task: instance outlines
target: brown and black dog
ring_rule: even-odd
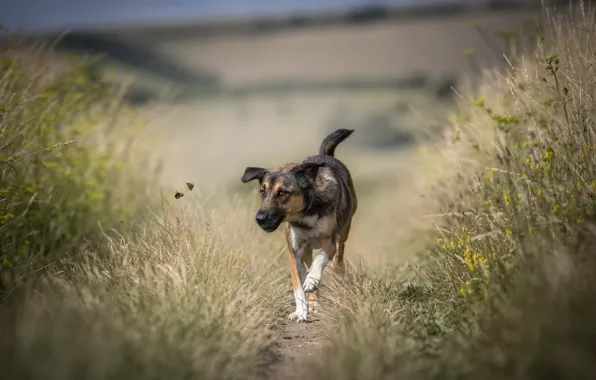
[[[309,303],[304,295],[308,292],[311,306],[317,307],[319,286],[323,272],[327,264],[332,260],[337,268],[344,270],[343,260],[345,243],[348,238],[351,226],[351,222],[357,207],[356,195],[350,172],[344,164],[334,157],[335,147],[352,134],[353,130],[339,129],[326,137],[321,143],[318,155],[308,157],[300,164],[290,164],[273,169],[247,167],[241,179],[244,183],[257,179],[259,181],[262,204],[256,215],[257,224],[266,232],[274,232],[284,221],[286,225],[286,238],[289,251],[290,270],[297,310],[288,317],[293,320],[303,322],[308,321]],[[312,249],[322,249],[313,259]]]

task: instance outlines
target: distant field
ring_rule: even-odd
[[[190,35],[181,28],[178,36],[173,32],[161,34],[129,31],[114,34],[120,40],[153,49],[191,68],[218,76],[225,84],[234,85],[260,84],[284,81],[302,81],[306,82],[340,80],[355,78],[381,79],[411,76],[421,74],[434,78],[457,74],[468,67],[468,60],[461,52],[471,49],[487,64],[495,63],[498,58],[475,31],[470,23],[477,21],[482,22],[488,31],[519,29],[529,18],[541,15],[538,11],[499,12],[498,11],[418,19],[414,21],[386,22],[358,26],[348,25],[324,26],[251,35]]]
[[[498,59],[470,24],[480,20],[487,30],[519,29],[528,18],[536,16],[537,12],[495,13],[476,14],[467,18],[457,16],[422,20],[417,22],[381,23],[372,25],[321,27],[253,36],[190,37],[181,30],[180,37],[137,34],[133,31],[122,33],[118,38],[143,46],[149,45],[173,59],[197,70],[204,70],[221,78],[225,84],[232,86],[290,81],[305,82],[343,80],[357,78],[381,79],[419,75],[437,80],[469,69],[468,59],[461,52],[466,49],[475,49],[478,59],[493,63]],[[157,130],[167,132],[163,141],[173,173],[190,171],[209,178],[208,184],[224,178],[232,179],[246,162],[273,164],[280,160],[299,159],[300,155],[313,151],[335,117],[342,114],[343,122],[366,114],[384,112],[395,129],[424,130],[443,114],[444,104],[435,97],[436,83],[409,90],[372,89],[360,91],[343,90],[253,95],[202,98],[167,107],[153,123]]]

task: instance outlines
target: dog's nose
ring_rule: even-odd
[[[259,225],[263,224],[266,220],[267,219],[267,215],[265,214],[266,213],[258,212],[256,216],[256,220]]]

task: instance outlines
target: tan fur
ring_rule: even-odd
[[[300,196],[290,196],[286,202],[285,206],[287,213],[286,221],[294,221],[299,219],[301,215],[301,211],[304,206],[304,198]]]
[[[300,218],[301,212],[304,207],[304,197],[299,194],[290,194],[282,199],[276,198],[266,198],[263,203],[262,208],[267,209],[278,209],[283,210],[286,215],[285,221],[293,221]],[[271,180],[265,181],[262,186],[266,193],[271,192],[275,193],[283,189],[287,189],[291,186],[281,179],[273,183]],[[276,169],[277,172],[284,172],[291,169],[294,166],[289,166]]]

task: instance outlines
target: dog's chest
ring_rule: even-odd
[[[290,240],[293,248],[296,252],[306,245],[308,245],[313,249],[322,249],[321,238],[328,235],[329,225],[327,218],[319,218],[314,216],[305,218],[302,220],[299,226],[290,226]]]

